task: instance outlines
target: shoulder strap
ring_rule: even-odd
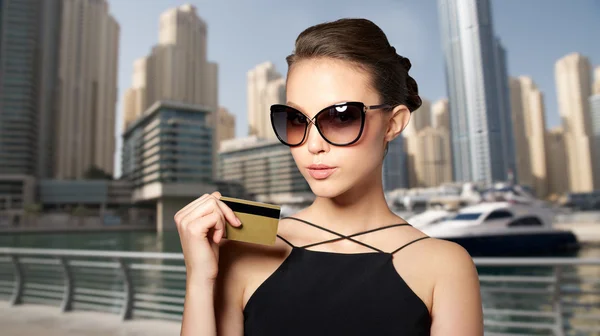
[[[336,238],[302,246],[301,248],[307,248],[311,247],[341,240],[346,239],[381,253],[384,253],[384,251],[372,246],[351,238],[369,233],[378,231],[389,228],[403,226],[409,226],[411,225],[406,223],[394,224],[385,226],[365,231],[352,234],[347,236],[328,229],[307,221],[294,217],[285,217],[281,219],[293,219],[322,230],[326,232],[330,233],[339,237],[340,238]],[[288,242],[292,246],[292,245]]]
[[[294,248],[296,247],[287,240],[278,234],[277,233],[277,237],[278,237],[283,241],[293,248]]]
[[[430,238],[429,236],[425,236],[414,240],[407,243],[395,250],[391,253],[392,255],[406,247],[412,244],[425,239]]]

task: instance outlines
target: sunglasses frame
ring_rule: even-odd
[[[344,102],[331,105],[324,108],[317,113],[313,118],[309,118],[306,114],[293,107],[283,104],[275,104],[271,106],[270,111],[271,123],[275,134],[281,143],[290,147],[296,147],[302,145],[306,140],[309,127],[309,124],[313,124],[316,128],[322,138],[328,143],[335,146],[348,146],[354,144],[361,138],[364,128],[366,117],[366,112],[369,110],[383,109],[392,108],[392,106],[387,104],[371,105],[366,105],[361,102],[351,101],[349,102]],[[317,120],[320,114],[325,112],[332,108],[346,105],[350,105],[360,107],[361,113],[361,123],[360,130],[356,138],[350,142],[342,144],[338,144],[331,141],[325,137],[319,125]],[[288,143],[280,137],[276,130],[273,115],[276,113],[284,113],[286,112],[272,111],[277,108],[291,109],[303,115],[308,122],[306,123],[302,140],[297,144],[290,144]]]

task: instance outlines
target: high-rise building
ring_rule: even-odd
[[[56,116],[57,125],[55,135],[56,150],[55,161],[55,177],[61,179],[82,179],[90,168],[96,167],[112,175],[114,164],[115,140],[114,134],[117,94],[117,70],[119,35],[119,25],[109,13],[107,1],[73,0],[63,2],[61,22],[59,73],[58,105]]]
[[[216,127],[217,137],[218,142],[220,145],[223,141],[233,139],[235,136],[235,116],[228,111],[225,107],[220,107],[217,113],[217,123]]]
[[[571,53],[557,61],[555,65],[555,76],[560,116],[562,120],[567,157],[566,163],[567,165],[571,192],[588,192],[594,189],[592,153],[592,127],[589,100],[591,93],[591,65],[587,58],[578,53]]]
[[[593,153],[592,157],[593,167],[593,173],[595,185],[595,190],[600,189],[600,66],[595,68],[595,79],[593,89],[593,95],[589,98],[591,118],[592,140],[592,149]]]
[[[11,0],[0,2],[0,174],[34,175],[36,171],[37,151],[38,88],[37,57],[40,44],[40,28],[38,21],[42,11],[38,0],[27,0],[21,1]]]
[[[448,130],[443,128],[435,128],[428,126],[418,132],[416,137],[418,142],[418,153],[415,164],[416,164],[417,175],[419,182],[418,187],[435,187],[448,182],[452,182],[451,158],[451,154]]]
[[[450,129],[449,107],[447,99],[441,99],[437,101],[432,105],[432,112],[433,116],[432,125],[435,128],[440,128],[445,129],[449,131]]]
[[[431,126],[432,119],[431,108],[431,104],[428,100],[423,99],[422,105],[416,110],[411,113],[411,118],[408,125],[402,133],[405,139],[406,161],[408,184],[410,188],[420,187],[424,185],[423,176],[420,176],[423,172],[419,171],[417,163],[422,159],[419,156],[423,154],[418,151],[420,146],[418,136],[418,132],[423,129]]]
[[[389,191],[402,188],[408,188],[409,184],[407,172],[407,155],[405,149],[405,137],[401,135],[397,137],[388,144],[388,150],[383,162],[382,177],[383,187],[384,191]]]
[[[123,135],[122,168],[122,177],[133,184],[133,202],[157,202],[157,223],[159,231],[168,228],[174,228],[173,215],[180,209],[199,195],[212,192],[216,189],[213,177],[214,157],[213,144],[214,132],[209,120],[213,108],[196,105],[167,101],[158,101],[143,113],[142,117],[138,119],[126,129]]]
[[[511,108],[515,141],[519,145],[516,149],[518,182],[523,185],[527,185],[533,189],[538,197],[543,197],[547,196],[548,188],[548,183],[546,149],[545,109],[543,99],[543,95],[538,89],[533,81],[530,77],[522,76],[520,78],[510,78]]]
[[[567,158],[566,148],[564,138],[564,132],[562,127],[558,127],[553,129],[548,130],[546,141],[546,152],[552,154],[548,156],[548,194],[558,196],[565,194],[569,191],[569,178],[568,169],[566,164]]]
[[[113,135],[115,114],[119,25],[108,12],[108,6],[105,0],[74,0],[70,1],[52,0],[0,0],[0,198],[21,206],[36,201],[35,185],[38,179],[57,178],[81,178],[87,169],[94,167],[101,169],[110,174],[113,169],[115,140]]]
[[[268,139],[273,139],[277,137],[272,129],[270,117],[270,106],[273,104],[282,104],[286,102],[285,89],[285,79],[276,70],[274,65],[270,62],[266,62],[258,65],[247,73],[247,95],[248,117],[249,128],[248,135]]]
[[[168,9],[160,15],[159,24],[158,44],[153,47],[149,55],[136,61],[134,65],[134,72],[132,80],[132,86],[125,92],[123,122],[125,131],[130,123],[141,117],[141,113],[158,101],[168,101],[207,107],[211,109],[208,121],[211,127],[215,127],[216,115],[218,108],[218,64],[207,61],[207,24],[198,16],[196,7],[190,4],[186,4],[175,8]],[[216,138],[218,132],[212,132],[215,137],[213,141],[214,165],[212,171],[216,173],[217,151],[218,142]]]
[[[34,0],[6,0],[0,2],[0,211],[4,213],[22,209],[25,204],[34,202],[35,196],[35,179],[38,150],[38,110],[39,104],[38,83],[38,60],[42,42],[40,17],[43,11],[40,1]]]
[[[161,100],[178,102],[209,107],[216,113],[218,106],[218,64],[207,61],[207,25],[197,14],[196,8],[192,5],[186,4],[178,7],[169,9],[161,14],[159,21],[159,42],[152,49],[149,55],[135,61],[131,87],[125,92],[123,121],[125,125],[139,117],[142,112],[146,110],[157,101]]]
[[[496,181],[505,181],[514,169],[514,148],[510,112],[505,52],[499,40],[495,37],[489,0],[438,0],[442,43],[445,60],[447,86],[449,97],[454,179],[460,182],[473,181],[490,183]]]

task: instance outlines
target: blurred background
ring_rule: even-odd
[[[423,103],[402,135],[391,143],[382,169],[387,202],[396,213],[431,236],[454,241],[465,247],[477,261],[483,285],[487,330],[492,334],[600,334],[600,163],[600,2],[593,0],[444,0],[308,1],[44,0],[0,0],[0,265],[0,297],[13,304],[31,301],[73,309],[118,312],[126,319],[138,317],[177,321],[180,317],[185,275],[173,215],[183,206],[203,194],[219,190],[223,195],[282,205],[282,217],[308,206],[314,197],[286,147],[280,144],[270,126],[269,105],[285,102],[286,56],[292,52],[297,34],[311,25],[344,17],[365,17],[380,25],[399,54],[409,58]],[[93,264],[104,256],[118,264]],[[58,272],[54,282],[47,272]]]

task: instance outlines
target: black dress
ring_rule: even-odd
[[[300,247],[294,246],[282,237],[279,237],[292,247],[292,251],[276,271],[263,282],[248,301],[244,310],[244,334],[248,336],[293,335],[400,335],[408,336],[430,335],[431,317],[425,304],[409,287],[398,273],[393,264],[394,254],[412,243],[428,238],[427,236],[414,240],[390,253],[385,252],[356,240],[352,237],[392,227],[410,225],[408,224],[396,224],[347,236],[342,235],[303,220],[292,217],[287,217],[321,229],[340,237],[335,239]],[[375,252],[350,254],[316,251],[306,249],[316,245],[341,240],[348,239],[374,250]]]

